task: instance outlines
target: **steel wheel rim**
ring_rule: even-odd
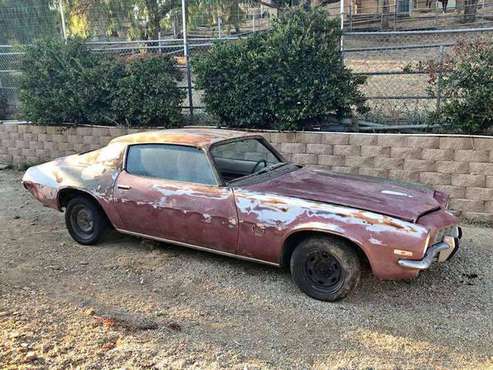
[[[82,205],[76,205],[72,211],[71,215],[71,219],[74,229],[78,234],[86,237],[91,234],[94,230],[94,217],[92,211],[88,208]]]
[[[322,291],[325,293],[333,293],[340,289],[343,282],[344,272],[338,259],[330,253],[323,251],[318,251],[307,256],[304,265],[304,270],[305,274],[315,289]]]

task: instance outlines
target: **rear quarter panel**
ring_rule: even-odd
[[[59,196],[61,191],[68,189],[75,189],[89,194],[97,199],[114,225],[119,223],[119,218],[112,206],[113,186],[121,169],[125,144],[115,143],[101,149],[82,154],[73,155],[61,158],[36,166],[30,167],[23,176],[23,185],[45,206],[60,210]]]

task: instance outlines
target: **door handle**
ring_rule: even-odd
[[[127,190],[131,189],[131,186],[120,184],[117,185],[118,189]]]

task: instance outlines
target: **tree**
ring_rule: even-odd
[[[146,31],[146,35],[148,39],[158,39],[159,34],[161,30],[161,21],[176,7],[182,5],[176,0],[168,0],[164,1],[154,0],[143,0],[143,4],[147,12],[148,22]]]
[[[19,43],[29,43],[35,39],[45,37],[60,37],[60,18],[56,8],[52,0],[26,0],[22,1],[14,0],[0,0],[0,43],[6,44]]]
[[[107,0],[103,1],[99,0],[66,0],[66,11],[71,33],[74,36],[90,37],[93,34],[105,34],[109,36],[126,36],[132,39],[157,39],[163,22],[173,9],[180,6],[179,0]],[[120,34],[123,29],[127,31],[125,35]]]

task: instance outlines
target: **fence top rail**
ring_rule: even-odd
[[[390,36],[394,35],[396,36],[403,35],[401,36],[413,35],[436,34],[466,33],[481,32],[493,32],[493,27],[485,27],[483,28],[470,28],[458,29],[436,30],[424,30],[402,31],[376,31],[366,32],[362,31],[354,32],[344,32],[344,36]]]
[[[148,40],[135,40],[127,41],[123,40],[119,41],[87,41],[86,44],[91,45],[109,45],[130,44],[160,44],[158,43],[164,44],[168,42],[172,42],[183,43],[183,39],[178,39],[174,38],[172,39]],[[187,40],[194,41],[205,41],[203,42],[214,40],[235,40],[240,37],[234,36],[224,36],[222,37],[202,37],[190,38]]]
[[[345,53],[357,52],[361,52],[370,51],[368,52],[377,51],[386,51],[401,50],[426,49],[430,49],[444,47],[451,47],[455,45],[455,43],[437,43],[435,44],[427,44],[417,45],[413,44],[411,45],[397,45],[381,47],[359,48],[355,48],[343,49],[342,52]]]
[[[183,38],[162,38],[164,39],[146,40],[133,40],[127,41],[123,40],[117,41],[87,41],[86,44],[95,45],[132,44],[136,43],[140,44],[155,43],[159,43],[163,44],[169,42],[176,42],[183,43]],[[240,38],[251,33],[252,32],[247,32],[249,33],[245,33],[234,35],[230,35],[218,37],[202,37],[188,38],[189,41],[201,41],[208,42],[212,41],[231,40],[235,40]]]

